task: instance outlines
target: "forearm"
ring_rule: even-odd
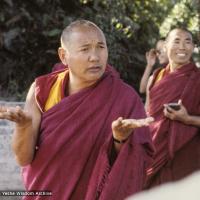
[[[36,140],[34,137],[33,129],[32,126],[31,126],[24,128],[20,128],[16,127],[12,138],[12,148],[15,155],[16,160],[20,166],[24,166],[30,164],[32,161],[34,156],[35,148],[35,144]]]
[[[196,126],[200,127],[200,116],[195,116],[189,115],[184,119],[184,123],[188,125]]]
[[[118,154],[120,151],[123,145],[123,143],[118,143],[114,141],[114,148],[116,153]]]
[[[149,77],[151,73],[152,69],[151,68],[147,66],[145,69],[145,70],[140,83],[140,90],[139,88],[140,93],[145,93],[146,91],[146,89]]]

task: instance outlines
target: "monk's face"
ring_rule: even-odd
[[[168,59],[167,54],[164,48],[164,44],[165,44],[164,40],[159,40],[156,45],[156,47],[157,55],[156,53],[159,63],[161,64],[168,63]]]
[[[102,32],[98,29],[94,27],[80,27],[78,28],[74,28],[73,32],[71,33],[70,38],[67,44],[67,49],[65,57],[66,57],[66,64],[68,65],[71,78],[73,78],[77,80],[81,83],[82,82],[94,82],[98,80],[103,74],[105,70],[107,62],[108,54],[108,52],[105,38]]]
[[[166,46],[167,53],[169,60],[170,64],[175,68],[181,67],[181,66],[186,64],[189,63],[191,58],[194,47],[191,34],[183,30],[175,29],[169,35],[167,39]]]

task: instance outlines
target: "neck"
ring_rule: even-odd
[[[69,95],[76,93],[82,90],[83,89],[87,88],[93,85],[98,81],[94,80],[96,81],[89,81],[79,80],[75,78],[74,78],[71,76],[69,76],[68,91]]]
[[[187,63],[181,64],[172,63],[171,61],[170,66],[170,72],[176,71],[175,70],[180,68],[184,65],[188,64],[190,62],[188,61]]]

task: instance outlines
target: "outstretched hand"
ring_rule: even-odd
[[[145,126],[147,126],[152,122],[155,120],[151,117],[150,117],[143,119],[124,119],[121,117],[118,118],[118,119],[112,122],[112,126],[113,136],[114,138],[120,141],[125,140],[127,139],[134,129]]]
[[[26,127],[31,124],[32,120],[31,116],[26,112],[22,110],[23,109],[18,106],[14,107],[0,107],[0,119],[5,119],[16,123],[16,125],[18,128],[22,128]]]

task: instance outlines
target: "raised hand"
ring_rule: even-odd
[[[145,66],[152,69],[156,61],[156,54],[155,49],[149,49],[151,50],[146,53],[147,66]]]

